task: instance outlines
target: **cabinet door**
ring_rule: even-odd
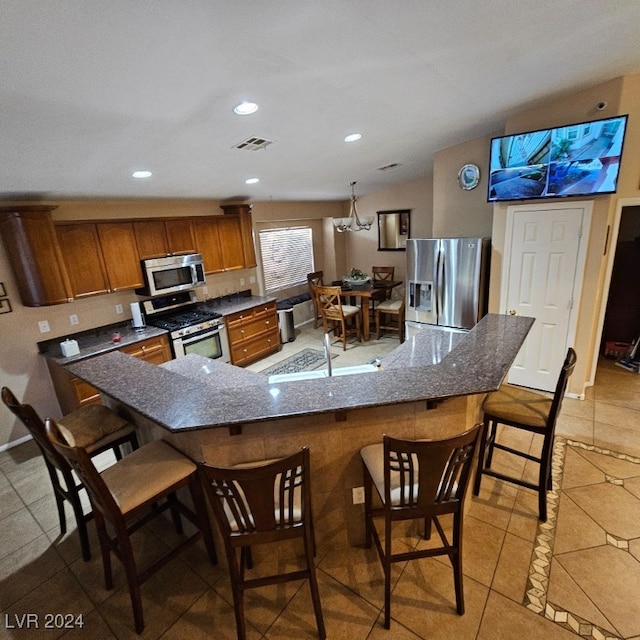
[[[33,307],[57,304],[72,301],[72,290],[51,217],[51,210],[56,207],[26,207],[0,208],[0,231],[5,244],[7,256],[12,267],[22,302],[25,306]]]
[[[170,345],[167,337],[163,335],[154,338],[150,338],[146,340],[122,347],[120,350],[122,352],[154,364],[159,365],[172,359]]]
[[[109,292],[109,285],[101,250],[96,225],[91,223],[79,223],[75,224],[56,224],[56,232],[68,273],[74,297],[79,298],[94,295],[103,294]]]
[[[239,217],[221,217],[217,220],[219,232],[223,266],[225,270],[235,270],[244,268],[245,264],[240,221]]]
[[[98,232],[111,290],[116,291],[131,289],[143,286],[143,280],[133,227],[133,223],[118,222],[97,224]]]
[[[183,219],[171,219],[164,222],[169,249],[170,253],[193,253],[197,252],[194,234],[193,223],[191,219],[187,218]]]
[[[244,264],[245,268],[256,267],[257,265],[253,235],[251,213],[244,213],[240,215],[240,223],[244,256]]]
[[[133,223],[135,237],[140,259],[144,259],[165,256],[170,252],[167,241],[164,222],[161,220],[150,220],[148,221],[139,221]]]
[[[196,239],[198,252],[202,255],[204,264],[206,274],[221,272],[224,270],[224,266],[220,244],[220,237],[218,224],[216,218],[204,217],[194,219],[194,228]]]

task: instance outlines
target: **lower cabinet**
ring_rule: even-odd
[[[281,348],[275,301],[267,304],[257,306],[250,309],[232,314],[225,318],[230,347],[231,363],[235,365],[244,366],[256,361],[278,351]]]
[[[69,373],[64,368],[53,361],[47,359],[47,364],[56,394],[63,414],[65,415],[84,405],[91,404],[100,404],[101,396],[97,389]],[[170,344],[166,334],[152,338],[122,347],[120,351],[157,365],[168,361],[172,359]]]

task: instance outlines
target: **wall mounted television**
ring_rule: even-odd
[[[490,170],[487,201],[492,202],[529,199],[608,194],[616,191],[625,132],[628,115],[624,115],[605,119],[492,138],[490,150]]]

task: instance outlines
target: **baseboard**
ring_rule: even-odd
[[[14,447],[24,443],[32,439],[32,435],[28,434],[16,440],[10,442],[4,445],[0,445],[0,453],[8,450]]]

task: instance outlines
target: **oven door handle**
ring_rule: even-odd
[[[224,325],[215,327],[204,329],[196,333],[190,334],[179,338],[183,345],[187,345],[192,342],[201,340],[203,338],[216,335],[222,333],[220,331],[224,329]]]

